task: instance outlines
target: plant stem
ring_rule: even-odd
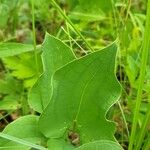
[[[77,43],[79,42],[75,41],[77,40],[72,37],[71,36],[62,26],[62,30],[66,33],[65,34],[69,36],[70,39],[69,42],[72,41],[86,54],[87,54],[87,50],[86,52],[80,45],[80,44]],[[73,51],[73,50],[72,49],[72,51]]]
[[[5,134],[1,132],[0,133],[0,137],[14,142],[19,144],[27,146],[38,150],[48,150],[48,149],[43,147],[39,145],[34,144],[30,142],[16,137],[6,134]],[[6,149],[9,147],[3,147],[3,145],[0,149],[3,148],[1,149]]]
[[[144,143],[143,150],[149,150],[150,148],[150,134],[147,139]]]
[[[143,44],[142,47],[143,45],[142,58],[141,67],[139,79],[139,85],[137,94],[136,103],[135,107],[133,120],[132,125],[131,135],[130,137],[129,146],[128,150],[132,150],[134,142],[135,136],[137,125],[139,112],[142,96],[142,91],[144,83],[146,67],[147,66],[148,58],[149,46],[150,38],[149,34],[150,36],[150,0],[148,0],[147,5],[147,9],[146,22],[144,36]]]
[[[138,140],[136,144],[135,150],[140,150],[140,148],[141,146],[146,133],[148,125],[149,125],[150,119],[150,104],[149,102],[148,110],[145,117],[144,118],[144,119],[141,126],[142,127],[139,133]]]
[[[126,3],[128,3],[127,7],[127,11],[125,19],[125,23],[127,21],[129,14],[131,6],[131,2],[132,4],[131,0],[127,0],[129,1]]]
[[[94,50],[86,40],[79,30],[75,27],[71,20],[70,20],[59,6],[55,1],[56,0],[51,0],[52,3],[59,12],[63,17],[69,24],[74,30],[76,33],[76,34],[80,36],[90,50],[92,52],[94,52]]]
[[[33,39],[34,53],[35,63],[36,67],[36,71],[37,79],[39,77],[40,71],[39,70],[38,59],[36,45],[36,37],[35,24],[35,18],[34,5],[34,0],[31,0],[32,6],[32,29]]]
[[[32,27],[33,33],[32,31],[33,35],[33,40],[34,50],[34,54],[36,69],[36,74],[37,80],[40,76],[40,70],[38,62],[38,57],[36,43],[36,38],[35,23],[35,14],[34,9],[35,11],[34,4],[34,0],[31,0],[32,4]],[[41,93],[41,87],[39,87],[38,91],[39,93],[41,102],[42,110],[44,110],[44,106]]]
[[[123,121],[125,125],[126,130],[128,138],[129,138],[129,131],[126,119],[123,109],[119,101],[118,100],[118,105],[121,112],[121,113],[123,120]]]

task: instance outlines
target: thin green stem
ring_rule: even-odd
[[[150,35],[149,37],[150,33],[150,0],[148,0],[147,4],[147,8],[146,23],[144,35],[143,46],[142,57],[140,74],[139,79],[139,85],[137,94],[136,103],[134,111],[134,115],[132,125],[131,135],[130,137],[129,146],[128,150],[132,150],[133,148],[135,136],[138,120],[139,112],[140,107],[142,98],[142,92],[144,83],[146,67],[147,66],[148,58],[149,47]]]
[[[80,36],[90,50],[92,52],[94,52],[94,50],[86,40],[79,30],[76,28],[72,22],[66,15],[60,7],[55,1],[56,0],[51,0],[51,1],[54,6],[59,12],[63,17],[69,24],[74,30],[76,33],[76,34]]]
[[[37,149],[38,150],[48,150],[48,149],[43,147],[39,145],[34,144],[30,142],[16,137],[6,134],[5,134],[1,132],[0,133],[0,137],[5,138],[6,139],[20,144],[26,146]],[[11,149],[11,147],[7,146],[9,147],[3,147],[3,145],[0,149],[2,148],[5,149]]]
[[[40,70],[38,62],[38,56],[36,44],[36,37],[35,22],[35,11],[34,4],[34,0],[31,0],[32,4],[32,27],[33,33],[32,31],[33,35],[33,39],[34,51],[34,55],[36,68],[36,72],[37,80],[40,76]],[[44,110],[44,106],[41,93],[41,87],[39,87],[38,91],[40,96],[41,102],[42,110]]]
[[[123,118],[123,122],[124,122],[127,134],[127,135],[129,139],[129,131],[126,119],[124,112],[121,105],[119,101],[118,100],[118,105],[121,112],[122,118]]]
[[[0,114],[0,122],[3,118],[4,119],[8,116],[14,112],[14,110],[13,110],[9,112],[3,116],[4,115]]]
[[[148,126],[150,121],[150,104],[149,102],[148,110],[145,117],[144,118],[143,123],[142,121],[141,129],[139,133],[138,139],[136,145],[135,150],[140,150],[141,146],[143,142],[143,140],[147,131]]]
[[[125,19],[125,23],[127,21],[130,11],[132,1],[131,0],[127,0],[129,1],[126,3],[128,3],[127,7],[127,11]]]
[[[65,33],[66,34],[68,35],[70,39],[69,42],[72,41],[86,54],[87,54],[87,51],[86,51],[79,45],[77,41],[70,36],[66,30],[62,27],[62,29]]]
[[[113,9],[113,13],[115,21],[116,33],[118,38],[119,43],[118,41],[119,50],[121,49],[120,46],[120,41],[119,38],[120,39],[119,24],[117,20],[117,12],[116,14],[117,11],[115,7],[114,8],[115,5],[114,0],[111,0],[112,5]],[[120,109],[124,124],[125,124],[125,126],[128,138],[129,138],[129,131],[126,119],[124,112],[120,103],[119,101],[118,103],[119,109]],[[122,72],[121,65],[119,70],[121,71],[119,71],[121,80],[121,84],[122,82]],[[120,55],[119,60],[120,65],[121,63],[121,51],[119,51],[119,55]],[[128,96],[125,90],[124,91],[124,87],[123,90],[127,96]],[[123,135],[122,133],[122,137],[123,139]]]
[[[70,37],[70,31],[69,26],[67,21],[65,22],[67,31],[68,35],[67,33],[69,41],[71,49],[73,49],[72,44],[71,37],[70,39],[71,35]],[[65,10],[64,13],[66,16]]]
[[[71,49],[73,49],[72,42],[70,36],[71,38],[70,34],[70,30],[67,22],[66,23],[66,27],[68,35],[68,37]]]
[[[31,0],[32,6],[32,27],[33,41],[34,50],[34,54],[35,58],[34,56],[35,60],[36,70],[37,79],[39,76],[40,71],[39,70],[38,59],[36,45],[36,37],[35,24],[35,11],[34,4],[34,0]]]
[[[144,150],[149,150],[150,148],[150,134],[144,144],[143,149]]]

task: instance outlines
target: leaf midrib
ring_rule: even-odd
[[[89,84],[93,79],[96,75],[99,70],[99,69],[95,72],[94,73],[87,83],[85,85],[82,93],[80,99],[81,99],[78,107],[76,116],[73,122],[77,122],[80,112],[83,101],[83,98],[85,94],[87,88]]]

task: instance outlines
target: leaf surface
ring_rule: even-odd
[[[3,78],[5,79],[0,79],[0,96],[1,94],[0,101],[0,110],[14,110],[20,107],[19,99],[20,101],[22,97],[22,91],[23,87],[21,83],[22,82],[20,82],[12,77],[8,74]]]
[[[0,58],[3,58],[13,56],[26,52],[33,51],[34,50],[33,46],[28,44],[14,43],[1,43],[0,46]]]
[[[78,4],[77,1],[74,5],[75,9],[74,7],[73,11],[71,11],[70,16],[71,18],[83,20],[90,21],[97,21],[102,20],[106,18],[106,13],[107,13],[112,10],[112,7],[111,0],[91,0],[93,1],[89,0],[78,0]],[[68,0],[72,2],[74,1],[70,0]]]
[[[121,92],[120,86],[114,74],[115,60],[117,48],[114,43],[102,50],[95,52],[84,57],[80,59],[75,60],[56,71],[52,79],[53,90],[53,94],[50,102],[43,113],[39,121],[40,129],[45,136],[51,138],[56,138],[64,137],[65,140],[69,131],[72,130],[78,133],[80,138],[80,144],[89,143],[87,142],[98,140],[114,140],[114,134],[115,126],[113,122],[107,121],[105,117],[108,110],[117,100]]]
[[[38,144],[40,144],[43,138],[43,136],[38,130],[38,121],[39,117],[37,116],[30,115],[22,117],[11,123],[4,129],[3,133],[19,138],[26,141]],[[30,149],[30,147],[19,144],[10,140],[7,140],[3,138],[0,138],[0,147],[9,150],[26,150]]]
[[[52,75],[53,75],[56,70],[74,59],[75,59],[75,57],[70,48],[62,42],[54,37],[50,35],[47,32],[44,43],[42,45],[42,51],[43,49],[42,58],[43,62],[44,72],[40,79],[38,81],[34,86],[31,91],[29,95],[29,103],[32,108],[36,111],[38,112],[42,112],[45,107],[46,107],[50,100],[52,91],[51,82]]]
[[[102,141],[97,141],[85,144],[76,149],[77,150],[123,150],[120,145],[112,141],[104,140],[100,140]]]
[[[11,75],[15,77],[24,81],[24,86],[27,88],[32,87],[35,82],[37,79],[37,69],[35,63],[35,57],[34,53],[22,53],[24,54],[19,54],[21,55],[11,57],[3,58],[3,61],[6,67],[10,70],[11,70]],[[41,56],[40,58],[41,54],[39,53],[37,53],[37,59],[40,73],[41,71],[42,73],[42,69]]]

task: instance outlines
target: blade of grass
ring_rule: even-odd
[[[127,11],[125,19],[125,23],[127,20],[129,15],[132,2],[132,0],[128,0],[127,5]]]
[[[144,150],[149,150],[150,148],[150,134],[144,144],[143,149]]]
[[[70,31],[68,22],[67,21],[65,22],[68,35],[69,43],[72,50],[73,50],[73,47],[72,42],[70,36]],[[64,13],[66,16],[65,10]]]
[[[128,139],[129,137],[129,131],[126,119],[123,109],[119,101],[118,100],[118,105],[121,112],[122,118],[123,118],[123,122],[124,122],[127,134]]]
[[[87,54],[87,51],[86,51],[79,45],[77,41],[70,36],[66,30],[62,27],[62,29],[65,33],[65,34],[69,36],[70,40],[72,40],[84,53]]]
[[[120,40],[119,23],[117,20],[117,9],[115,8],[115,4],[114,0],[111,0],[112,7],[113,9],[113,13],[115,24],[116,32],[118,39],[118,41],[121,41]],[[122,107],[119,101],[118,100],[118,105],[121,112],[122,117],[123,121],[124,124],[126,129],[128,139],[129,137],[129,131],[126,119],[123,108]],[[119,56],[120,54],[119,58],[119,62],[121,65],[121,55],[122,57],[121,53],[120,42],[119,42],[118,43],[119,51]],[[119,71],[120,69],[119,74],[120,72],[121,84],[122,82],[122,70],[120,65]],[[128,95],[125,90],[126,89],[122,88],[124,93],[125,93],[128,98]],[[123,140],[123,132],[122,134],[122,142]]]
[[[39,72],[38,58],[36,48],[36,37],[35,24],[35,14],[34,10],[35,12],[34,5],[34,0],[31,0],[32,8],[32,29],[33,39],[34,53],[35,62],[37,74],[37,77],[39,77],[39,76],[40,70]]]
[[[38,56],[36,48],[37,43],[36,45],[36,37],[35,22],[35,13],[34,0],[31,0],[32,6],[32,28],[33,32],[32,30],[33,35],[33,39],[34,51],[34,56],[35,60],[36,70],[37,80],[40,76],[40,70],[38,62]],[[44,108],[43,101],[41,99],[41,104],[43,110]],[[40,98],[42,99],[41,93],[41,89],[39,89]]]
[[[148,0],[147,5],[147,9],[146,22],[144,35],[143,46],[142,44],[143,48],[142,55],[141,67],[139,79],[139,83],[137,95],[135,108],[134,112],[134,116],[133,118],[131,134],[129,142],[129,146],[128,150],[132,150],[133,148],[135,136],[137,125],[139,113],[140,106],[141,104],[142,94],[143,84],[144,86],[145,73],[148,60],[149,44],[150,38],[149,34],[150,36],[150,0]]]
[[[10,135],[2,133],[1,131],[0,133],[0,137],[1,137],[14,142],[27,146],[32,147],[30,148],[34,148],[38,150],[48,150],[48,149],[43,147],[39,145],[34,144],[30,142],[24,140]]]
[[[0,122],[3,118],[4,119],[16,110],[13,110],[9,112],[3,116],[4,115],[0,114]]]
[[[94,50],[86,40],[79,30],[75,27],[71,20],[66,16],[68,15],[65,15],[65,14],[58,4],[54,1],[56,0],[51,0],[51,1],[54,6],[59,12],[63,17],[69,24],[74,30],[76,33],[76,34],[80,36],[90,50],[92,53]]]
[[[136,144],[135,150],[140,150],[141,146],[142,146],[143,140],[147,131],[148,126],[150,121],[150,102],[148,106],[148,112],[147,110],[146,116],[145,116],[141,126],[141,129],[139,133],[138,140]]]

